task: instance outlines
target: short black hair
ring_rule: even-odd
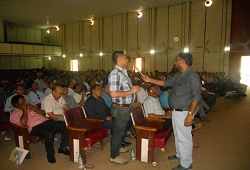
[[[91,88],[90,90],[91,94],[94,89],[95,91],[95,88],[99,86],[100,88],[100,85],[98,84],[94,84]]]
[[[119,55],[121,55],[125,54],[124,51],[115,51],[112,55],[112,59],[115,65],[117,63],[117,59]]]
[[[25,88],[24,85],[20,84],[16,84],[18,85],[15,85],[15,90],[19,89],[17,88],[20,87]]]
[[[102,84],[102,88],[104,88],[109,84],[107,82],[103,82]]]
[[[73,86],[74,91],[77,87],[78,86],[80,85],[81,87],[81,84],[77,83]]]
[[[12,96],[11,103],[15,108],[17,108],[19,99],[22,98],[24,98],[24,96],[20,95],[15,95],[13,98]]]
[[[149,92],[149,90],[151,87],[155,87],[155,85],[153,84],[149,85],[147,88],[147,92]]]
[[[33,86],[31,85],[35,83],[35,82],[36,81],[31,81],[27,83],[26,88],[29,89]]]
[[[184,60],[187,65],[192,66],[193,61],[192,56],[192,54],[188,53],[186,53],[182,52],[178,54],[179,57]]]

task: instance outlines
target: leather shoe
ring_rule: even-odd
[[[125,146],[130,146],[131,144],[131,142],[125,142],[127,141],[123,142],[122,143],[123,148]]]
[[[47,159],[49,163],[56,163],[56,159],[55,159],[54,155],[47,155]]]
[[[66,148],[59,148],[58,150],[58,154],[59,152],[60,154],[63,153],[65,155],[70,155],[70,153],[68,149]]]

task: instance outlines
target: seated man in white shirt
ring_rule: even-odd
[[[73,96],[75,92],[74,93],[73,86],[76,84],[72,81],[71,80],[68,84],[68,95],[69,95]]]
[[[24,86],[20,84],[17,84],[15,87],[14,91],[15,93],[6,99],[6,101],[4,109],[5,112],[11,112],[15,107],[11,104],[11,100],[14,96],[19,95],[20,95],[24,96],[27,103],[29,103],[29,100],[27,95],[24,95]]]
[[[77,103],[81,106],[84,106],[85,102],[87,99],[86,95],[86,91],[82,88],[82,85],[77,83],[77,85],[76,83],[73,87],[73,89],[75,92],[73,95],[73,97]]]
[[[164,119],[165,121],[163,124],[163,128],[166,129],[172,128],[172,113],[170,109],[168,112],[166,112],[164,111],[161,106],[159,100],[158,96],[158,92],[155,86],[156,85],[151,85],[147,88],[148,96],[144,102],[143,105],[146,116],[147,117],[153,118]]]
[[[34,106],[35,106],[40,103],[41,103],[41,102],[45,97],[44,93],[40,91],[37,90],[37,84],[34,80],[33,82],[29,82],[26,87],[31,91],[28,93],[29,103]]]
[[[41,108],[46,112],[46,116],[48,116],[54,119],[54,120],[63,121],[64,121],[64,116],[63,118],[64,111],[69,110],[70,108],[66,103],[62,96],[63,92],[63,88],[61,86],[57,85],[56,85],[53,91],[49,95],[45,97],[41,104]]]

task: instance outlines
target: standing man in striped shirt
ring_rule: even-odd
[[[126,148],[121,148],[121,141],[122,137],[126,131],[127,125],[130,118],[130,105],[134,102],[135,98],[135,93],[139,90],[139,86],[133,86],[131,81],[125,68],[126,67],[128,63],[128,59],[126,55],[125,55],[123,51],[115,51],[112,56],[113,61],[116,66],[110,74],[108,79],[109,83],[109,92],[112,99],[112,103],[111,112],[112,116],[115,118],[114,125],[114,129],[111,140],[111,149],[110,162],[123,165],[123,164],[127,164],[129,161],[119,156],[121,151],[122,152],[126,152],[129,151],[124,149]]]

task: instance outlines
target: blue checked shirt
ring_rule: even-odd
[[[125,69],[119,68],[121,67],[116,66],[112,71],[110,74],[108,79],[109,83],[109,90],[112,91],[127,91],[131,89],[133,85],[129,77],[128,78],[127,70]],[[126,96],[117,98],[112,98],[112,102],[120,104],[130,104],[134,102],[135,98],[135,94],[131,94]]]

